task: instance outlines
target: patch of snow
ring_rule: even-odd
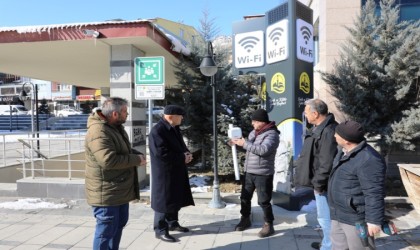
[[[208,192],[210,186],[207,185],[207,182],[210,181],[211,178],[208,176],[201,176],[203,175],[198,176],[194,175],[195,176],[190,177],[189,182],[190,182],[191,190],[194,193],[199,193]]]
[[[27,198],[25,199],[18,199],[17,201],[9,202],[4,202],[0,203],[0,208],[16,210],[20,210],[39,209],[59,209],[66,208],[69,206],[66,204],[56,204],[49,202],[43,201],[42,199],[36,198]]]

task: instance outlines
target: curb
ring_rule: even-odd
[[[221,193],[220,196],[223,201],[227,203],[238,204],[240,204],[240,193]],[[208,203],[212,200],[213,196],[213,192],[209,192],[205,193],[193,193],[193,198],[196,203]],[[389,197],[385,197],[385,203],[388,204],[412,204],[408,197],[387,196]],[[143,200],[150,202],[150,191],[148,190],[146,191],[140,191],[140,195],[142,201]],[[256,194],[254,194],[254,197],[256,197]]]
[[[205,193],[201,193],[192,193],[194,201],[200,204],[207,203],[211,201],[213,197],[213,193],[209,192]],[[223,201],[227,203],[240,204],[240,193],[221,193],[220,196]],[[150,202],[150,191],[148,190],[146,191],[140,191],[140,199],[145,201]]]

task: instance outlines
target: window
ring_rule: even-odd
[[[400,21],[405,20],[419,20],[420,18],[420,0],[396,0],[394,4],[399,5],[400,9]],[[380,12],[380,0],[374,0],[377,5],[377,13],[379,16]],[[367,0],[362,0],[362,6],[364,6],[365,5]]]
[[[400,21],[405,20],[416,20],[420,19],[420,2],[419,0],[417,5],[412,4],[408,5],[401,5],[400,8]]]
[[[3,87],[5,88],[1,88],[1,95],[15,95],[15,88],[13,87]]]
[[[184,30],[182,29],[180,29],[180,33],[179,34],[180,38],[184,39]]]

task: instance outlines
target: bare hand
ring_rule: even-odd
[[[186,152],[184,153],[185,157],[185,162],[186,164],[190,163],[193,159],[192,154],[190,152]]]
[[[143,166],[147,164],[146,159],[144,155],[140,154],[139,156],[140,160],[140,165]]]
[[[232,139],[231,141],[235,144],[242,147],[244,145],[245,141],[245,139],[243,138],[239,138],[241,139]]]
[[[371,223],[367,223],[368,233],[369,231],[369,236],[373,236],[378,233],[380,233],[381,229],[381,226],[372,224]]]

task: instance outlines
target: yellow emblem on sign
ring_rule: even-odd
[[[285,78],[283,74],[281,73],[277,73],[275,74],[274,74],[271,80],[271,90],[276,93],[280,94],[284,92],[285,90]]]
[[[263,82],[261,87],[260,98],[265,101],[266,101],[266,93],[267,91],[266,86],[266,82]]]
[[[306,72],[302,72],[300,75],[299,80],[299,89],[302,90],[305,94],[309,94],[310,90],[310,80],[309,76]]]

